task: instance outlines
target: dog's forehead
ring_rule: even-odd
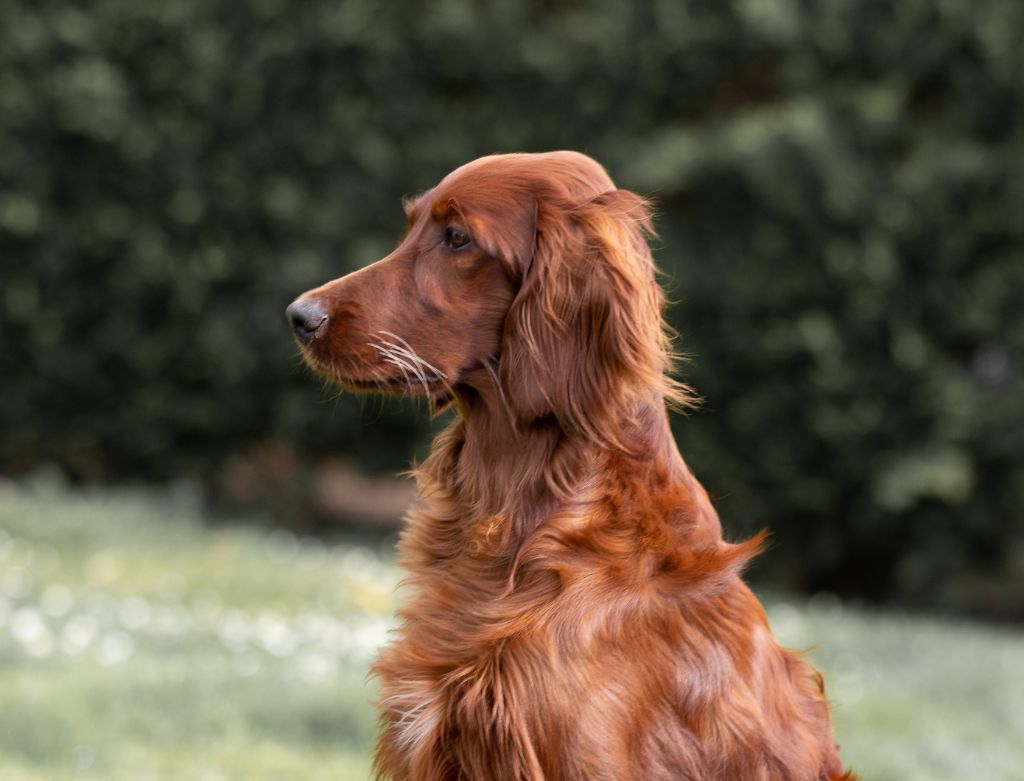
[[[476,239],[494,254],[511,257],[526,257],[529,246],[510,246],[523,243],[535,230],[538,210],[547,198],[562,203],[585,202],[616,187],[601,165],[588,156],[574,152],[494,154],[476,159],[459,167],[441,179],[437,185],[414,198],[402,202],[408,217],[408,232],[418,225],[423,230],[430,223],[443,223],[458,219],[474,233]]]
[[[559,151],[557,152],[500,154],[479,158],[461,166],[444,177],[435,189],[441,201],[441,193],[449,193],[460,200],[470,199],[483,201],[485,206],[492,207],[496,201],[506,206],[521,202],[529,203],[543,193],[572,200],[592,198],[599,194],[615,189],[615,185],[603,167],[593,159],[579,152]]]
[[[481,160],[474,161],[459,168],[445,176],[431,192],[432,196],[431,209],[445,209],[448,201],[455,200],[466,205],[488,206],[498,201],[530,200],[534,188],[532,178],[524,176],[522,171],[516,171],[505,165],[500,165],[484,157],[485,164],[481,164]]]
[[[486,177],[541,178],[583,183],[592,188],[603,190],[615,188],[613,182],[601,164],[587,155],[573,151],[555,151],[551,152],[498,154],[480,157],[455,169],[442,180],[442,184],[450,180],[466,177],[482,176]]]

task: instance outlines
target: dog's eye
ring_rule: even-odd
[[[444,238],[444,245],[451,249],[459,249],[469,244],[471,240],[468,234],[454,227],[449,226],[445,229]]]

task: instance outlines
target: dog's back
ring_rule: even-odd
[[[395,780],[606,779],[688,779],[692,781],[821,781],[846,778],[832,739],[821,677],[803,659],[777,645],[758,602],[738,575],[761,541],[727,544],[706,494],[686,467],[671,436],[665,404],[686,404],[686,389],[671,379],[660,292],[645,235],[651,225],[645,201],[615,187],[597,163],[577,153],[485,157],[456,171],[407,207],[410,226],[400,246],[383,261],[303,295],[288,311],[308,362],[348,387],[425,395],[436,410],[453,403],[459,412],[417,474],[422,499],[402,536],[401,551],[413,592],[401,613],[402,625],[374,668],[382,684],[377,772]]]

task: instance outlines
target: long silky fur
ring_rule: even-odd
[[[481,371],[449,377],[458,412],[415,474],[420,496],[399,541],[409,596],[399,612],[400,625],[372,668],[381,685],[376,777],[396,781],[497,781],[519,779],[684,779],[692,781],[817,781],[847,779],[832,738],[821,676],[797,654],[779,646],[769,629],[763,609],[739,575],[762,545],[763,535],[735,544],[724,541],[716,511],[681,457],[669,429],[666,405],[688,405],[692,394],[671,377],[671,351],[662,315],[663,301],[647,240],[651,233],[649,206],[641,197],[615,187],[598,163],[574,153],[485,157],[456,171],[407,208],[417,226],[454,211],[473,228],[475,240],[505,266],[516,287],[501,323],[497,354],[477,356]],[[394,324],[392,337],[417,343],[416,337]]]

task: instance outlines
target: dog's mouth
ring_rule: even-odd
[[[317,372],[351,392],[362,393],[375,393],[406,397],[418,397],[427,399],[433,413],[440,413],[455,401],[454,392],[442,373],[438,372],[431,377],[424,372],[411,373],[408,369],[378,374],[372,370],[375,366],[359,367],[363,370],[344,370],[336,365],[328,365],[305,348],[301,351],[307,364]]]
[[[380,380],[364,381],[336,377],[337,381],[346,388],[354,392],[379,393],[404,397],[421,397],[427,400],[432,414],[438,414],[447,408],[454,402],[455,398],[451,388],[442,380],[436,379],[427,381],[426,386],[418,382],[407,382],[404,377],[391,376]]]
[[[418,380],[408,380],[404,377],[393,375],[371,380],[356,379],[334,375],[333,378],[348,389],[355,392],[382,393],[414,397],[424,397],[429,400],[433,409],[439,411],[449,405],[454,399],[451,389],[445,381],[440,379],[429,379],[424,383]]]

